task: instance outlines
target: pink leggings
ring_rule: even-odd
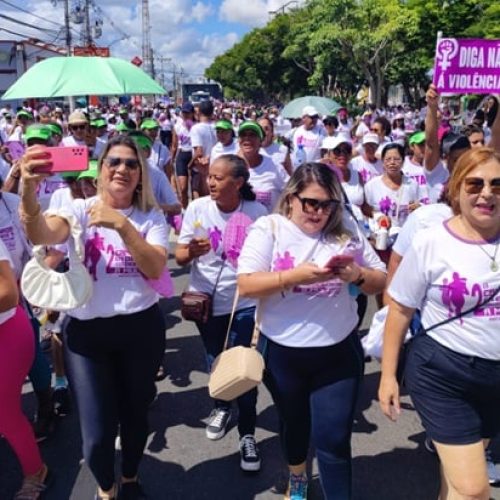
[[[32,364],[34,356],[33,329],[25,312],[19,305],[15,315],[6,322],[0,325],[0,404],[1,408],[0,415],[0,434],[4,436],[14,451],[21,465],[24,475],[32,475],[39,471],[42,466],[42,461],[32,428],[21,408],[21,397],[22,385]]]

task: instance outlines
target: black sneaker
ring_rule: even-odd
[[[217,408],[211,411],[209,418],[209,422],[206,428],[206,435],[208,439],[215,440],[221,439],[225,435],[227,426],[230,420],[231,415],[230,410],[226,409]]]
[[[55,389],[53,393],[53,397],[54,409],[55,414],[60,417],[64,417],[68,415],[71,410],[71,405],[68,388],[61,387]]]
[[[241,469],[245,471],[255,472],[260,470],[261,462],[258,449],[256,443],[255,439],[253,435],[246,435],[241,438],[239,446],[241,459],[240,464]]]
[[[129,482],[121,484],[117,498],[117,500],[143,500],[147,499],[147,497],[142,489],[141,484],[137,481]]]
[[[33,423],[33,428],[35,436],[37,442],[41,442],[47,439],[52,432],[54,431],[55,427],[55,414],[52,407],[44,409],[39,409],[35,416]]]

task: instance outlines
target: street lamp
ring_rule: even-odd
[[[268,13],[273,15],[284,14],[285,12],[286,7],[293,4],[298,5],[298,1],[296,0],[291,0],[284,4],[279,8],[273,11],[268,11]]]

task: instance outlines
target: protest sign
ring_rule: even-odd
[[[441,38],[437,40],[433,81],[439,92],[456,94],[461,93],[472,93],[481,94],[500,93],[500,40],[472,39]]]

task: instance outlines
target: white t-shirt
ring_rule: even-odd
[[[68,135],[62,139],[62,145],[65,146],[86,146],[86,142],[83,140],[78,140],[72,135]]]
[[[163,171],[151,165],[149,158],[148,160],[148,173],[149,175],[153,193],[158,204],[174,205],[179,203],[177,196],[166,175]]]
[[[188,152],[192,151],[192,146],[191,141],[190,130],[182,118],[178,118],[175,124],[174,129],[178,139],[178,146],[181,151]]]
[[[239,145],[237,140],[233,140],[231,144],[227,146],[223,146],[221,142],[217,142],[211,151],[210,158],[210,165],[220,156],[226,154],[236,154],[239,149]]]
[[[59,189],[67,188],[67,184],[62,177],[58,173],[51,176],[43,179],[38,186],[37,193],[37,197],[41,207],[42,211],[46,210],[49,206],[52,195]]]
[[[193,260],[191,267],[189,290],[194,291],[199,291],[212,294],[220,269],[223,264],[222,255],[222,241],[226,224],[234,212],[228,213],[221,212],[217,207],[216,202],[207,196],[194,200],[189,204],[184,216],[181,231],[177,243],[188,244],[194,237],[198,237],[195,232],[195,223],[198,221],[211,242],[211,249],[209,253]],[[230,314],[236,287],[236,269],[226,260],[220,277],[214,297],[213,310],[214,316]],[[260,203],[252,201],[243,201],[238,210],[244,213],[254,220],[266,214],[266,210]],[[237,310],[255,306],[255,300],[246,298],[239,298]]]
[[[360,183],[360,176],[358,172],[354,170],[351,164],[349,164],[350,178],[348,182],[342,182],[342,186],[351,205],[355,205],[359,207],[363,206],[364,200],[364,191],[363,187]]]
[[[376,163],[373,163],[366,161],[362,154],[352,159],[351,162],[352,167],[361,175],[361,177],[365,184],[371,179],[375,177],[379,176],[383,174],[383,166],[382,161],[377,159]]]
[[[250,177],[249,182],[252,186],[257,198],[257,201],[263,204],[270,213],[273,210],[285,185],[288,180],[288,175],[283,169],[279,169],[270,157],[262,155],[262,161],[260,165],[254,168],[249,168]]]
[[[408,177],[414,180],[419,185],[420,193],[420,202],[423,204],[429,204],[429,198],[427,186],[427,179],[424,171],[424,167],[415,163],[411,160],[409,156],[406,156],[402,167],[402,172]]]
[[[407,252],[416,233],[422,229],[426,229],[435,227],[445,220],[449,219],[453,215],[451,207],[443,203],[434,203],[436,204],[425,205],[421,206],[411,213],[404,224],[392,248],[398,255],[403,256]]]
[[[259,305],[260,327],[262,333],[278,344],[293,347],[312,347],[327,346],[342,342],[355,327],[358,321],[356,299],[349,294],[349,285],[338,279],[334,279],[330,281],[308,285],[297,286],[283,294],[279,293],[260,299]],[[350,253],[359,264],[385,271],[385,267],[368,242],[351,219],[344,218],[353,236],[347,243],[326,242],[319,234],[309,235],[301,231],[292,221],[278,214],[272,214],[257,221],[251,228],[239,260],[238,275],[258,272],[281,271],[294,268],[304,262],[313,262],[323,267],[333,255]]]
[[[447,168],[442,161],[441,160],[431,172],[424,167],[424,174],[426,178],[427,190],[430,202],[431,203],[437,203],[442,193],[444,186],[448,180],[449,176],[449,172]]]
[[[148,284],[139,271],[136,264],[116,230],[103,227],[88,226],[89,218],[88,209],[98,200],[97,196],[84,200],[75,200],[71,206],[71,211],[80,223],[83,229],[83,236],[85,247],[85,259],[84,263],[93,279],[93,293],[91,298],[85,305],[70,312],[69,315],[82,320],[140,312],[150,307],[158,301],[158,295]],[[157,210],[153,210],[148,213],[141,212],[137,207],[119,211],[126,215],[135,228],[145,239],[150,244],[165,247],[168,251],[168,236],[167,225],[163,214]]]
[[[14,269],[10,256],[9,252],[2,241],[0,239],[0,261],[6,261],[9,263],[10,267]],[[14,316],[16,312],[16,308],[12,308],[0,313],[0,324],[3,324]]]
[[[212,122],[204,122],[200,123],[196,123],[190,130],[191,142],[193,148],[197,147],[201,147],[203,152],[203,157],[210,157],[211,150],[217,142],[217,140],[215,128],[215,124]]]
[[[393,225],[401,227],[406,220],[409,214],[409,204],[416,202],[420,199],[419,188],[415,181],[404,176],[402,184],[398,190],[394,190],[388,187],[383,181],[382,177],[376,177],[367,182],[365,186],[365,197],[366,201],[373,209],[375,213],[373,218],[378,218],[378,214],[386,215],[390,217]]]
[[[271,157],[274,163],[279,166],[284,167],[285,160],[288,153],[287,147],[282,144],[276,143],[278,142],[274,142],[266,148],[261,148],[259,152],[261,155],[265,155]]]
[[[16,278],[20,278],[22,271],[24,258],[27,251],[28,244],[19,219],[19,211],[20,197],[12,193],[2,192],[0,202],[0,239],[9,253],[10,261],[15,272]]]
[[[159,169],[163,171],[164,167],[169,161],[171,156],[168,148],[164,145],[158,140],[156,140],[153,145],[151,149],[151,153],[149,157],[150,164]]]
[[[306,154],[306,158],[307,162],[313,162],[319,160],[321,157],[321,146],[323,139],[326,135],[324,128],[318,124],[312,130],[306,130],[303,125],[297,128],[293,136],[294,151],[298,149],[298,145],[301,144],[304,146],[304,150]]]
[[[407,307],[420,308],[422,315],[422,324],[428,328],[480,303],[500,285],[500,274],[491,270],[491,260],[486,256],[481,247],[490,255],[494,254],[495,244],[485,242],[479,243],[466,240],[451,232],[446,222],[426,231],[420,231],[415,237],[409,250],[404,257],[389,287],[389,293],[393,299]],[[469,356],[476,356],[500,361],[500,296],[498,295],[484,307],[459,319],[454,320],[429,332],[428,335],[441,344],[454,351]]]
[[[73,197],[71,193],[71,189],[69,187],[65,187],[57,190],[53,193],[50,199],[48,210],[52,211],[56,211],[67,206],[72,204],[73,200]]]

